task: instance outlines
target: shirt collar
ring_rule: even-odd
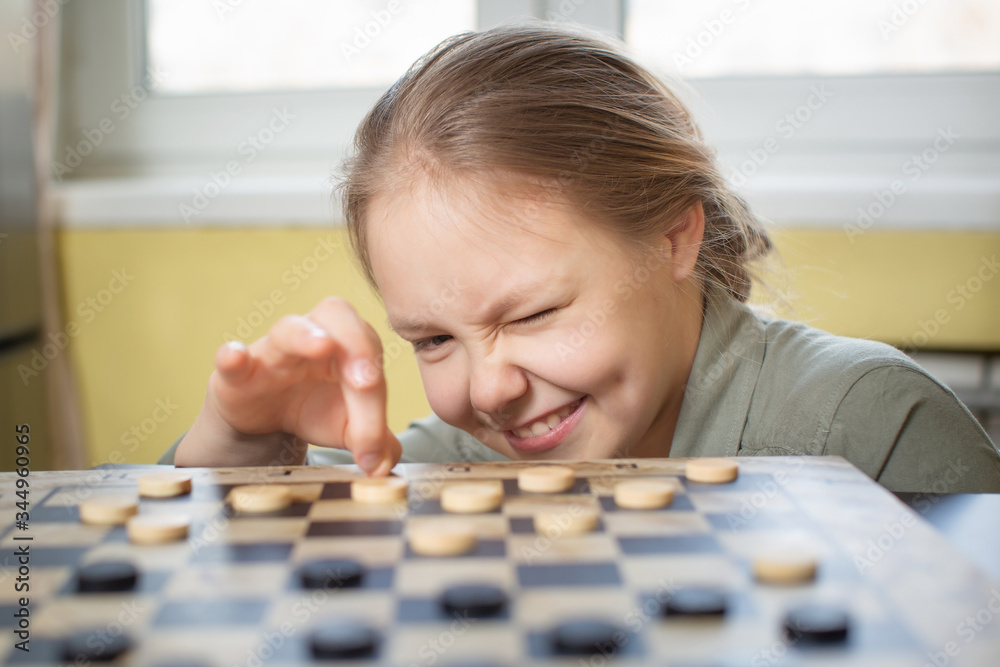
[[[706,291],[705,309],[699,341],[669,453],[670,457],[713,456],[736,456],[765,353],[765,334],[763,324],[746,305],[734,299],[723,288],[711,287]]]

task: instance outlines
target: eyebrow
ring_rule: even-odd
[[[538,291],[539,285],[522,285],[515,288],[508,294],[499,299],[485,311],[484,320],[492,322],[498,319],[526,297]],[[423,320],[404,318],[394,319],[390,316],[387,316],[386,322],[389,327],[398,334],[409,333],[419,333],[426,329],[427,321]]]

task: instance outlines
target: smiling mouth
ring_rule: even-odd
[[[542,419],[537,420],[525,427],[504,431],[508,444],[519,453],[528,455],[537,454],[550,450],[561,444],[574,429],[581,418],[587,403],[587,396],[579,399]]]
[[[580,398],[544,418],[535,421],[525,427],[514,429],[509,431],[519,438],[525,439],[538,436],[543,435],[554,429],[574,411],[579,406],[584,398]]]

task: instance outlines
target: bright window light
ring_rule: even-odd
[[[147,54],[152,71],[165,73],[157,91],[166,94],[204,94],[208,93],[384,87],[392,83],[420,56],[442,40],[457,33],[476,29],[476,0],[247,0],[148,0]]]
[[[967,72],[1000,70],[1000,3],[995,0],[762,0],[702,0],[698,2],[630,0],[627,5],[626,39],[637,52],[666,71],[685,77],[721,77],[737,75],[853,75],[858,74]]]

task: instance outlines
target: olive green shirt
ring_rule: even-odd
[[[708,291],[702,330],[669,453],[669,457],[796,455],[840,455],[890,490],[936,493],[1000,492],[1000,454],[973,416],[949,389],[897,349],[882,343],[836,336],[795,322],[762,317],[719,290]],[[400,436],[404,462],[503,461],[507,458],[433,415],[413,422]],[[350,452],[312,447],[307,458],[310,465],[352,463]],[[173,459],[169,451],[162,462]]]

